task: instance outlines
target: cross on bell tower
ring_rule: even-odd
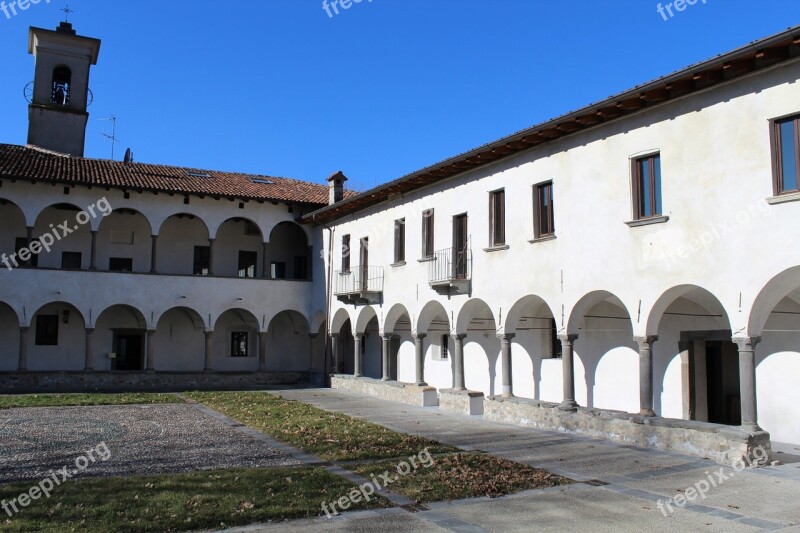
[[[35,56],[35,76],[29,110],[28,144],[80,157],[84,156],[86,126],[88,121],[89,85],[90,68],[97,63],[101,40],[77,35],[71,24],[64,20],[55,31],[34,27],[30,27],[28,52]],[[68,6],[62,10],[67,18],[72,11]]]

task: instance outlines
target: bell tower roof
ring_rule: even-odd
[[[66,53],[68,49],[83,56],[88,55],[92,66],[97,64],[101,42],[101,40],[78,35],[70,22],[62,22],[56,30],[51,30],[35,27],[31,27],[29,31],[29,36],[28,53],[37,56],[40,48],[49,48],[53,46],[58,48],[60,52]]]

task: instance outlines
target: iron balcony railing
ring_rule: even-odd
[[[441,250],[435,252],[432,259],[429,263],[429,281],[432,285],[449,283],[454,282],[463,282],[471,280],[472,270],[472,251],[468,248],[461,250],[453,248]]]
[[[383,292],[384,282],[384,271],[383,267],[375,266],[355,266],[348,270],[342,270],[336,271],[334,280],[335,286],[334,295],[346,295],[368,293],[379,293]]]

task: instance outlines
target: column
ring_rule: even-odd
[[[314,341],[319,335],[318,333],[314,333],[308,332],[309,342],[309,372],[314,374],[315,350]],[[322,371],[324,374],[324,364]]]
[[[27,356],[28,340],[30,328],[31,327],[25,326],[20,328],[20,341],[19,350],[18,371],[23,372],[27,371]]]
[[[562,360],[563,382],[563,400],[558,409],[568,411],[575,411],[578,405],[575,399],[573,348],[574,341],[578,338],[578,335],[559,335],[559,339],[562,344]]]
[[[152,235],[151,240],[152,238],[151,251],[151,263],[150,274],[157,274],[157,249],[158,235]]]
[[[426,335],[425,333],[419,333],[414,336],[415,346],[416,376],[416,386],[428,386],[424,379],[424,361],[425,363],[424,344],[423,342]]]
[[[333,333],[330,335],[331,339],[331,374],[335,374],[339,373],[339,358],[338,349],[339,333]]]
[[[93,371],[93,355],[91,345],[91,338],[96,329],[87,327],[85,330],[85,360],[84,371]]]
[[[755,362],[755,347],[760,340],[760,337],[748,337],[746,338],[733,338],[733,341],[738,345],[739,353],[740,390],[741,402],[741,425],[743,429],[753,432],[760,431],[764,431],[758,426]]]
[[[267,372],[267,342],[268,332],[262,332],[258,334],[259,342],[259,372]]]
[[[382,336],[382,381],[390,381],[390,342],[393,334],[390,334]]]
[[[691,360],[690,345],[691,341],[679,341],[678,345],[680,354],[681,364],[682,400],[682,418],[686,420],[690,420],[694,419],[694,413],[692,409],[694,406],[694,388],[693,384],[694,378],[694,372],[693,363]]]
[[[513,397],[512,366],[511,341],[515,336],[515,334],[497,334],[498,338],[500,338],[501,342],[502,379],[502,396],[506,398]]]
[[[453,389],[462,391],[466,390],[465,383],[463,348],[463,340],[468,335],[464,334],[456,334],[451,336],[454,342],[454,385]]]
[[[91,242],[90,263],[90,267],[89,269],[93,271],[97,270],[97,237],[98,231],[91,231]]]
[[[210,372],[213,370],[212,351],[213,331],[205,331],[205,355],[204,372]]]
[[[215,239],[209,239],[209,259],[208,276],[215,276],[214,268],[215,246]]]
[[[653,361],[652,344],[659,339],[657,336],[646,336],[644,337],[635,337],[634,340],[638,343],[640,360],[639,368],[640,382],[640,415],[645,416],[656,416],[653,407]]]
[[[147,330],[146,335],[146,339],[147,353],[146,358],[147,362],[146,369],[147,372],[155,372],[155,349],[154,345],[156,330]]]
[[[364,334],[354,333],[354,377],[362,377],[362,361],[361,340]]]

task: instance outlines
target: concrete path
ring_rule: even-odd
[[[417,512],[395,509],[350,513],[331,519],[323,518],[230,530],[235,531],[379,531],[383,533],[406,531],[504,532],[519,531],[665,531],[800,531],[800,463],[737,472],[709,461],[673,453],[650,450],[488,421],[481,418],[446,414],[437,409],[406,406],[327,388],[275,392],[281,396],[376,423],[397,431],[427,437],[469,451],[481,451],[563,475],[580,482],[574,485],[518,494],[495,499],[486,498],[429,504],[430,510]],[[691,488],[709,486],[707,493],[681,508],[672,502],[671,513],[665,502]]]

